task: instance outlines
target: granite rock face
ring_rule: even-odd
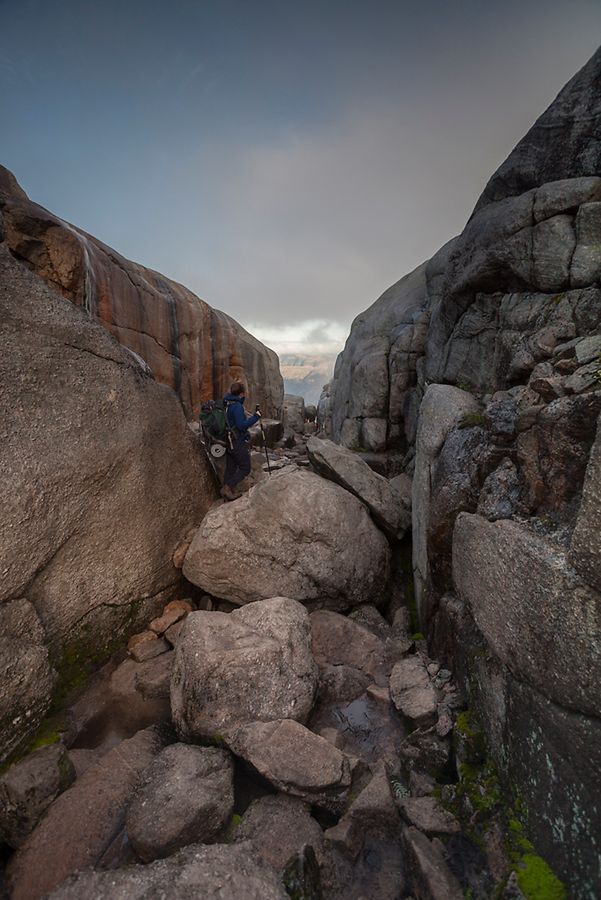
[[[17,720],[10,729],[2,729],[2,755],[18,746],[37,727],[47,707],[54,679],[50,666],[61,668],[65,658],[85,665],[91,652],[98,660],[111,649],[107,645],[129,635],[181,586],[181,576],[170,559],[184,532],[201,520],[215,494],[211,470],[189,430],[174,392],[150,378],[143,367],[101,327],[12,257],[4,243],[0,243],[0,338],[3,350],[0,368],[0,461],[4,474],[0,488],[1,507],[0,550],[3,566],[0,602],[7,628],[1,640],[11,643],[3,657],[10,679],[10,696],[0,692],[0,714]]]
[[[387,588],[390,553],[386,539],[373,522],[364,505],[347,491],[309,471],[289,467],[289,471],[276,472],[253,488],[240,499],[211,511],[202,522],[186,555],[183,571],[187,579],[211,594],[239,605],[282,595],[304,602],[318,601],[321,605],[344,608],[379,599]]]
[[[413,410],[413,388],[416,382],[416,364],[418,356],[422,355],[427,323],[425,266],[421,266],[387,290],[370,308],[355,319],[343,352],[337,361],[329,399],[332,439],[351,449],[384,450],[389,444],[404,447],[417,420],[410,415]]]
[[[598,89],[601,72],[601,52],[597,51],[592,58],[568,83],[489,181],[476,209],[488,203],[520,194],[532,188],[567,179],[581,179],[584,183],[580,203],[591,199],[587,189],[592,176],[597,176],[601,170],[601,151],[599,145],[601,138],[601,100]],[[558,212],[563,205],[561,201],[562,187],[548,190],[543,194],[544,212]]]
[[[330,389],[328,433],[343,446],[376,450],[383,459],[402,452],[402,469],[413,478],[413,564],[417,611],[433,652],[451,662],[472,708],[481,719],[500,772],[536,812],[528,820],[529,836],[576,896],[593,896],[599,875],[595,858],[601,822],[591,767],[598,717],[601,503],[601,286],[601,49],[559,95],[490,180],[464,230],[418,270],[396,284],[354,322]],[[422,872],[413,890],[435,857],[407,834],[407,847]],[[554,801],[562,790],[574,803]]]
[[[2,675],[0,691],[0,759],[6,759],[32,736],[49,707],[56,678],[56,673],[50,664],[43,625],[33,605],[25,599],[7,600],[1,605],[3,632],[0,638],[1,669]]]
[[[213,309],[186,288],[160,274],[128,260],[111,248],[29,200],[9,171],[0,166],[0,200],[4,203],[3,216],[6,241],[12,254],[42,278],[52,288],[83,309],[112,334],[114,338],[148,366],[158,381],[171,387],[178,393],[188,418],[197,416],[200,401],[224,396],[233,380],[243,379],[248,385],[249,404],[260,403],[264,415],[278,417],[282,408],[283,386],[277,355],[263,345],[226,314]]]
[[[576,577],[567,562],[566,554],[555,544],[514,521],[503,520],[490,523],[478,516],[463,513],[456,522],[453,546],[453,577],[458,594],[467,602],[479,630],[497,658],[521,680],[527,682],[557,704],[593,716],[600,717],[601,646],[597,640],[601,625],[601,597],[582,580]],[[499,603],[500,585],[504,602]]]

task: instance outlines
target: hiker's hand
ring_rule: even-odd
[[[255,409],[255,415],[260,419],[262,418],[262,414],[258,406]]]

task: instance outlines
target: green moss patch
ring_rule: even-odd
[[[564,885],[555,875],[545,861],[539,856],[531,854],[526,854],[521,859],[516,867],[516,874],[519,887],[524,894],[527,900],[567,900],[568,894]]]
[[[494,823],[501,824],[505,832],[505,852],[510,866],[515,872],[519,887],[527,900],[567,900],[568,894],[565,887],[527,838],[520,817],[520,804],[518,799],[508,802],[495,765],[487,751],[484,733],[477,719],[471,711],[463,711],[456,716],[454,739],[458,763],[459,783],[454,786],[454,797],[449,806],[462,823],[463,830],[476,845],[485,850],[485,836]]]
[[[457,428],[462,429],[472,427],[482,427],[486,428],[488,424],[486,418],[483,414],[474,413],[463,416],[459,422]]]
[[[231,818],[229,823],[227,827],[225,836],[226,842],[230,843],[234,841],[235,835],[238,828],[242,820],[242,816],[238,814],[234,813]]]

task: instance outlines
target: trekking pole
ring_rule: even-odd
[[[262,435],[265,453],[268,468],[268,472],[271,476],[271,469],[266,440],[266,437],[263,425],[260,418],[259,422]],[[255,412],[260,413],[260,409],[257,404]]]

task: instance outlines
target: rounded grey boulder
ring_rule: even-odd
[[[220,749],[174,744],[164,749],[144,772],[143,780],[127,811],[126,826],[130,843],[140,858],[145,862],[164,857],[189,844],[210,841],[228,823],[233,810],[234,799],[233,778],[233,760],[228,752]]]
[[[213,595],[240,605],[271,597],[284,595],[300,601],[319,601],[325,605],[345,608],[368,602],[380,596],[388,581],[390,553],[386,539],[373,522],[364,504],[343,488],[311,472],[290,466],[288,470],[274,473],[236,501],[211,510],[196,533],[185,559],[183,571],[187,579]]]
[[[173,720],[179,733],[184,739],[195,738],[211,739],[250,721],[270,721],[281,717],[305,721],[311,710],[317,685],[318,671],[312,654],[309,616],[306,609],[297,601],[279,596],[235,610],[231,614],[199,611],[188,615],[178,642],[171,685],[171,703]]]

